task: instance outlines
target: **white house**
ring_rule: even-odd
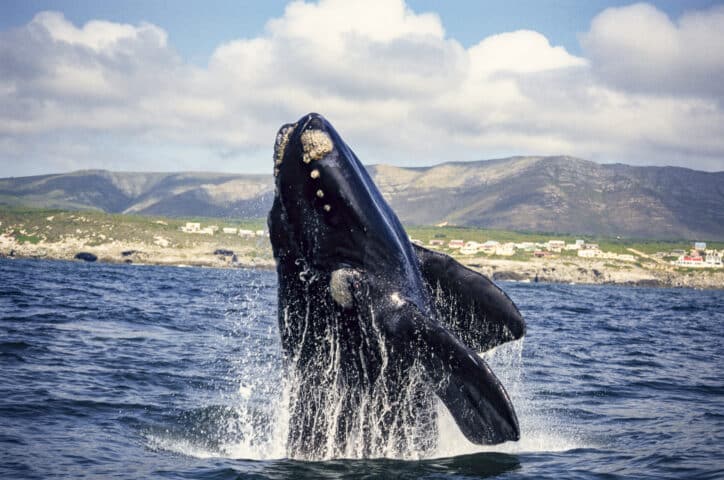
[[[181,231],[188,233],[195,233],[199,232],[200,228],[201,228],[200,223],[194,222],[187,222],[185,226],[180,227]]]
[[[500,242],[493,240],[489,240],[480,245],[479,250],[480,250],[486,254],[495,254],[500,245]]]
[[[707,250],[705,260],[704,262],[706,267],[713,268],[723,268],[724,264],[722,261],[722,255],[714,250]]]
[[[579,257],[586,258],[595,258],[601,255],[601,251],[597,249],[583,248],[585,249],[579,249],[577,253],[578,258]]]
[[[495,255],[504,256],[511,256],[515,254],[515,244],[509,242],[498,246],[495,251]]]
[[[479,252],[479,246],[478,242],[469,241],[464,245],[460,248],[460,254],[465,255],[473,255]]]
[[[561,240],[549,240],[547,243],[547,248],[549,251],[556,252],[560,253],[563,249],[565,246],[565,241]]]
[[[464,240],[460,239],[452,239],[448,244],[448,248],[453,249],[458,249],[463,247],[464,245]]]
[[[515,248],[518,249],[531,252],[536,250],[536,244],[533,242],[523,242],[519,243],[515,243]]]
[[[584,247],[585,241],[583,240],[576,240],[575,243],[566,243],[564,249],[567,251],[573,251],[582,249]]]

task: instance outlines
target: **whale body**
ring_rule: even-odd
[[[514,408],[505,389],[478,353],[525,335],[525,322],[511,299],[489,279],[463,266],[448,256],[413,245],[393,212],[356,156],[326,119],[312,112],[292,124],[283,125],[277,134],[274,151],[275,199],[267,220],[278,274],[278,319],[289,393],[288,456],[303,459],[418,456],[434,451],[437,445],[437,401],[438,397],[467,439],[475,444],[493,444],[520,439],[520,431]]]

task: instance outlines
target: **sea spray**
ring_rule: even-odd
[[[284,314],[281,328],[299,328],[302,332],[300,342],[290,356],[286,371],[289,379],[289,415],[293,420],[290,424],[288,454],[294,458],[318,460],[336,458],[417,458],[432,449],[436,437],[434,433],[434,418],[425,414],[432,411],[432,390],[417,361],[407,362],[401,355],[396,355],[374,310],[370,307],[353,318],[331,316],[323,322],[310,318],[311,313],[308,309],[304,318],[289,319],[288,311]],[[347,326],[352,321],[355,326],[351,333]],[[286,322],[296,322],[293,326]]]
[[[215,429],[209,436],[219,440],[211,443],[173,430],[169,433],[154,432],[149,441],[150,446],[202,457],[213,456],[264,460],[282,458],[289,456],[320,460],[336,458],[377,458],[413,459],[454,456],[484,451],[505,452],[563,450],[576,447],[562,435],[560,423],[545,412],[539,412],[524,385],[523,340],[507,343],[481,355],[504,384],[517,410],[521,426],[521,441],[491,446],[474,445],[464,437],[447,410],[435,397],[419,365],[413,366],[404,379],[406,383],[401,396],[391,400],[385,374],[378,372],[360,395],[350,396],[350,386],[340,377],[342,330],[332,322],[323,332],[324,353],[310,366],[315,378],[306,378],[293,368],[283,366],[278,326],[264,321],[274,307],[268,284],[252,282],[244,286],[243,293],[223,292],[218,300],[226,304],[228,328],[223,331],[219,341],[228,353],[226,384],[210,402],[230,407],[216,410],[217,420],[210,423],[208,416],[199,418],[204,430]],[[289,449],[290,415],[295,409],[305,409],[310,401],[316,404],[315,415],[308,420],[324,425],[324,441],[311,454],[299,455]],[[388,368],[389,353],[374,313],[371,309],[367,319],[356,319],[364,328],[368,344],[378,356],[381,370]],[[431,415],[425,418],[415,406],[421,402],[434,402]],[[408,408],[399,410],[397,418],[390,416],[394,402],[404,402]],[[336,442],[342,434],[346,442]]]
[[[525,371],[523,357],[525,338],[501,345],[481,355],[505,385],[517,412],[521,430],[521,439],[516,442],[508,442],[498,445],[481,446],[470,443],[460,432],[446,408],[439,402],[438,421],[440,440],[434,456],[447,457],[484,452],[514,453],[552,451],[565,451],[584,446],[566,423],[566,419],[562,419],[551,412],[541,410],[536,403],[536,393],[529,388],[525,381]]]

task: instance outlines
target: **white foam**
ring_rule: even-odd
[[[233,324],[232,334],[221,339],[220,343],[228,342],[231,348],[243,334],[249,339],[249,332],[269,336],[264,340],[253,340],[256,344],[233,360],[229,376],[239,381],[234,389],[221,392],[206,400],[210,404],[232,406],[212,427],[220,429],[209,436],[217,440],[210,446],[201,440],[185,438],[179,432],[146,434],[146,446],[198,458],[226,458],[260,460],[280,459],[287,456],[287,444],[290,400],[294,394],[294,385],[282,379],[280,363],[271,362],[264,355],[279,335],[275,328],[259,333],[259,317],[267,313],[257,304],[258,300],[253,294],[237,300],[248,306],[245,314],[231,320]],[[393,448],[384,448],[373,455],[402,459],[451,457],[481,452],[521,453],[538,452],[558,452],[585,447],[566,420],[540,409],[532,389],[526,389],[523,360],[523,340],[503,345],[482,355],[506,388],[517,412],[521,431],[521,441],[491,446],[481,446],[470,443],[460,431],[447,409],[437,400],[438,443],[434,452],[401,452]],[[326,450],[348,458],[357,458],[364,451],[353,443],[345,452],[337,452],[333,447]],[[330,409],[321,413],[332,416],[340,414]],[[328,366],[336,368],[333,354]],[[199,429],[209,429],[210,425],[201,425]],[[222,347],[219,351],[230,351]],[[362,410],[369,408],[365,403]]]
[[[451,415],[442,404],[438,401],[438,419],[439,439],[438,448],[435,453],[434,457],[448,457],[482,452],[519,453],[544,452],[558,452],[581,448],[585,446],[578,437],[564,421],[538,409],[536,401],[531,392],[525,388],[524,376],[523,353],[524,339],[507,343],[480,355],[490,366],[505,387],[516,410],[521,432],[521,439],[516,442],[507,442],[498,445],[484,446],[476,445],[468,441],[460,431]]]
[[[433,456],[434,458],[449,457],[484,452],[494,452],[510,454],[540,452],[561,452],[583,447],[580,443],[551,426],[547,418],[518,412],[521,429],[521,439],[516,442],[506,442],[502,444],[486,446],[477,445],[468,441],[460,431],[451,415],[440,401],[438,412],[438,420],[439,438],[438,447]]]
[[[152,450],[163,450],[188,456],[202,459],[223,457],[223,453],[209,450],[201,446],[193,444],[190,440],[169,434],[147,434],[145,437],[147,447]]]

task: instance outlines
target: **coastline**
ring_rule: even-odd
[[[495,281],[509,281],[553,283],[675,288],[724,289],[724,269],[695,271],[662,264],[617,264],[608,260],[576,258],[533,258],[524,261],[487,257],[455,258],[469,268],[484,274]],[[213,240],[197,242],[190,246],[151,244],[144,242],[112,241],[93,245],[81,238],[68,238],[55,242],[20,243],[6,236],[0,242],[0,257],[58,260],[74,260],[76,253],[85,252],[94,255],[100,263],[221,268],[242,268],[273,269],[275,265],[270,249],[261,238],[255,245],[234,245],[231,249],[222,241]]]

